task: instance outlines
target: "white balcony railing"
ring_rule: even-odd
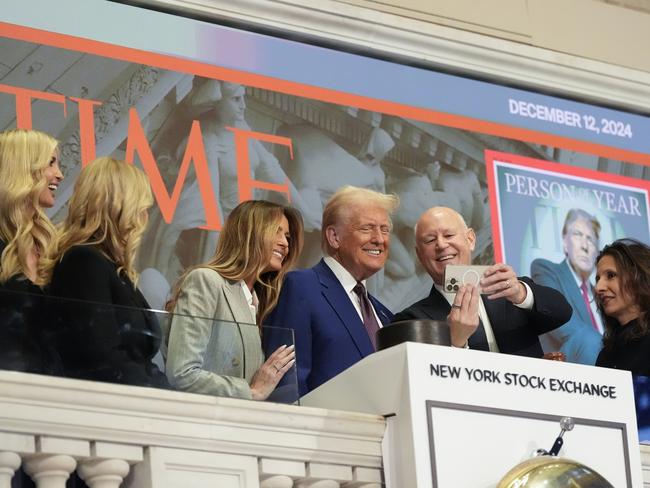
[[[385,428],[384,419],[379,416],[288,405],[204,396],[163,390],[83,381],[0,370],[0,488],[10,487],[13,474],[20,467],[34,479],[39,488],[64,488],[66,479],[74,470],[92,488],[111,488],[121,486],[132,488],[192,488],[208,486],[224,488],[378,488],[383,486],[381,446]],[[640,445],[645,488],[650,486],[650,446]]]
[[[15,470],[22,466],[40,488],[61,488],[73,470],[92,488],[131,487],[169,487],[190,488],[208,486],[254,488],[377,488],[382,486],[382,465],[381,446],[385,425],[383,417],[297,406],[213,397],[154,389],[83,381],[0,370],[0,488],[9,487]]]

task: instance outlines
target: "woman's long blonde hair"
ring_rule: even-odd
[[[83,169],[75,183],[73,195],[69,202],[68,214],[63,224],[59,240],[57,255],[59,259],[72,247],[78,245],[96,245],[106,257],[118,265],[118,274],[123,273],[136,285],[138,276],[135,266],[136,254],[148,220],[147,210],[154,202],[149,182],[145,174],[133,165],[108,157],[103,157],[95,160]]]
[[[0,133],[0,239],[5,242],[6,246],[0,258],[0,284],[4,284],[15,275],[28,274],[27,260],[30,253],[35,250],[38,254],[36,274],[32,281],[39,286],[47,284],[47,270],[50,266],[56,233],[55,228],[39,204],[39,197],[48,185],[44,173],[58,147],[57,140],[40,131],[16,129]]]
[[[214,256],[209,262],[188,269],[179,280],[172,299],[168,305],[168,310],[172,311],[177,300],[185,278],[190,271],[197,268],[210,268],[225,278],[234,281],[244,280],[254,276],[255,280],[254,288],[259,300],[257,323],[261,324],[277,302],[285,274],[291,269],[296,262],[302,249],[303,241],[303,224],[301,214],[293,208],[261,200],[251,200],[239,204],[229,215],[221,231]],[[273,244],[277,238],[278,226],[283,215],[287,218],[289,225],[289,245],[287,254],[280,271],[265,271],[270,262]]]

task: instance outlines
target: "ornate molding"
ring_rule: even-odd
[[[205,18],[273,31],[339,46],[343,49],[352,49],[407,62],[417,62],[434,69],[442,69],[478,77],[497,82],[514,83],[524,88],[547,91],[555,94],[637,111],[650,111],[650,73],[534,47],[514,42],[381,12],[332,0],[239,0],[235,2],[228,0],[134,0],[136,5],[201,16]]]
[[[100,143],[120,120],[128,116],[128,110],[150,91],[161,76],[161,70],[147,66],[139,66],[124,84],[120,88],[110,95],[94,113],[94,121],[96,144]],[[73,171],[80,163],[80,149],[81,144],[79,130],[76,130],[61,147],[61,165],[64,172]]]

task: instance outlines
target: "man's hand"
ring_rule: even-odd
[[[488,268],[480,282],[482,293],[486,294],[490,300],[492,300],[503,297],[515,304],[520,304],[525,300],[527,295],[526,288],[518,279],[511,266],[503,263],[498,263]]]
[[[451,306],[451,310],[447,318],[447,322],[450,328],[451,340],[452,345],[456,347],[465,347],[469,338],[476,330],[479,324],[479,299],[478,288],[470,284],[467,284],[460,287]]]
[[[551,360],[556,361],[566,362],[566,354],[560,351],[556,351],[554,352],[548,352],[543,354],[543,359]]]

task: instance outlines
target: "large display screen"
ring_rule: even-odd
[[[520,274],[542,276],[551,266],[572,266],[563,224],[569,211],[577,208],[600,223],[592,238],[595,250],[587,263],[593,273],[595,251],[617,238],[631,236],[650,243],[647,168],[650,163],[650,118],[635,114],[282,39],[129,6],[95,0],[83,2],[23,0],[3,8],[0,26],[0,129],[33,127],[51,133],[62,142],[61,158],[66,176],[50,216],[61,221],[79,169],[97,156],[110,155],[141,165],[150,180],[156,197],[139,267],[158,270],[155,286],[170,289],[185,268],[211,258],[223,221],[240,201],[252,198],[288,201],[302,212],[306,226],[306,246],[298,266],[309,267],[320,259],[321,212],[326,201],[341,186],[350,184],[398,194],[402,204],[393,218],[390,255],[386,268],[369,279],[368,288],[396,313],[430,292],[431,280],[416,261],[413,228],[422,211],[441,204],[458,210],[478,236],[474,259],[476,265],[505,260]],[[595,305],[577,291],[574,309],[585,335],[599,340],[603,325],[591,316]],[[568,359],[588,363],[596,358],[575,356]],[[549,351],[560,347],[549,339],[544,345]]]

